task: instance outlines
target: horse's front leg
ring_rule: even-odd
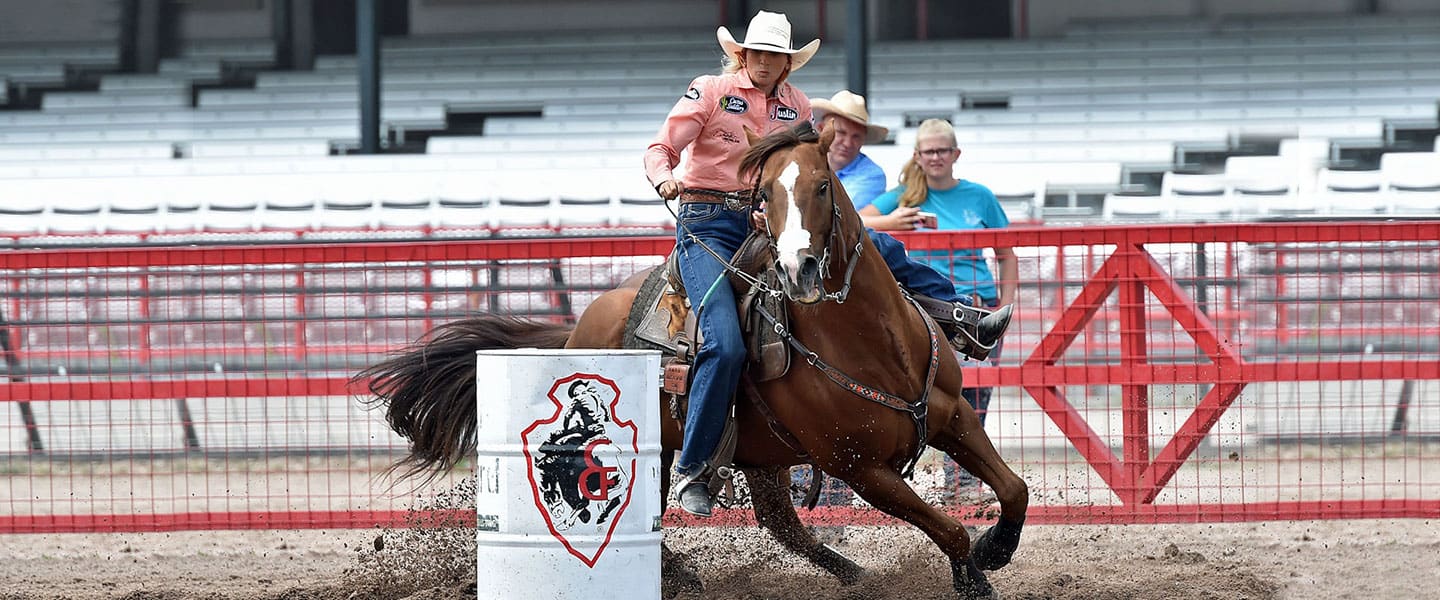
[[[1001,506],[1001,514],[995,525],[986,530],[974,543],[973,554],[976,565],[985,570],[996,570],[1008,564],[1019,543],[1028,506],[1029,495],[1027,484],[1006,465],[981,425],[977,415],[962,401],[961,408],[949,422],[930,440],[930,445],[946,453],[962,467],[991,487],[995,492]]]
[[[954,589],[963,600],[1000,598],[984,574],[972,560],[969,536],[962,524],[944,512],[926,503],[894,469],[881,465],[873,465],[855,471],[847,481],[854,491],[876,508],[892,516],[910,523],[923,531],[947,556],[951,563]]]
[[[865,573],[860,566],[830,546],[820,543],[809,528],[800,521],[791,500],[788,488],[788,470],[781,467],[749,468],[742,470],[751,489],[753,508],[758,523],[765,528],[787,549],[805,558],[815,565],[834,575],[845,585],[855,584]]]

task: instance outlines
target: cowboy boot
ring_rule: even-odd
[[[692,515],[708,518],[713,514],[714,497],[710,489],[710,475],[706,470],[702,470],[698,475],[683,478],[679,483],[676,498],[681,508]]]
[[[1013,305],[1007,305],[993,311],[956,302],[953,306],[951,328],[946,331],[952,345],[963,354],[976,361],[985,361],[1009,327],[1013,310]],[[941,323],[942,329],[948,324]]]
[[[913,294],[913,298],[937,324],[955,349],[968,357],[978,361],[985,360],[1008,328],[1012,312],[1012,306],[1006,306],[993,312],[986,309],[971,306],[963,300],[953,302],[941,300],[920,294]]]

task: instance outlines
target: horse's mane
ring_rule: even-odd
[[[805,143],[815,143],[819,141],[819,133],[809,121],[803,121],[791,128],[778,130],[762,138],[751,146],[746,152],[741,161],[739,171],[743,178],[748,179],[755,175],[768,157],[776,151]]]

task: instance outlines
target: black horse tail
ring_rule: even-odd
[[[391,467],[405,479],[422,474],[426,483],[475,453],[477,428],[475,352],[479,350],[531,347],[542,348],[562,348],[574,326],[530,321],[507,316],[484,314],[435,327],[413,344],[355,375],[351,384],[364,383],[373,396],[361,402],[370,408],[386,406],[386,419],[392,429],[410,441],[410,453]]]

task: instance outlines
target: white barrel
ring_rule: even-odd
[[[478,599],[647,600],[660,598],[661,496],[659,392],[660,353],[652,351],[549,350],[521,349],[479,352],[477,358],[478,445],[477,476],[477,591]]]

